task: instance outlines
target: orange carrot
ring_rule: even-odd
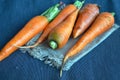
[[[99,9],[97,5],[95,4],[87,4],[86,6],[81,9],[83,10],[80,10],[79,16],[76,23],[74,28],[73,31],[73,38],[75,38],[82,34],[91,24],[99,13]]]
[[[102,34],[106,31],[111,28],[114,23],[114,18],[112,14],[107,12],[104,12],[99,15],[91,26],[83,35],[76,43],[66,54],[64,57],[60,73],[60,76],[62,76],[62,70],[63,66],[69,58],[70,58],[78,54],[78,52],[80,52],[84,49],[86,45],[90,43],[97,37]]]
[[[81,7],[83,3],[83,2],[76,1],[74,4],[70,4],[63,9],[53,21],[49,24],[48,25],[45,29],[40,37],[36,42],[36,43],[30,46],[24,46],[19,48],[32,48],[38,45],[44,41],[48,36],[48,35],[53,29],[54,28],[59,24],[68,16],[74,11],[78,8],[76,7]]]
[[[65,46],[66,42],[67,43],[70,36],[75,22],[79,9],[76,9],[72,14],[65,19],[65,21],[64,21],[58,25],[56,25],[58,26],[54,28],[50,33],[48,37],[49,45],[52,49],[61,48],[64,46]]]
[[[41,16],[37,16],[33,18],[25,25],[23,29],[18,32],[10,41],[6,44],[0,52],[0,61],[1,61],[5,58],[9,56],[11,54],[19,48],[15,47],[16,46],[21,46],[28,42],[28,41],[44,29],[46,26],[56,15],[57,14],[59,13],[59,8],[58,10],[59,4],[56,5],[50,8],[46,11]],[[49,15],[50,14],[52,15]]]

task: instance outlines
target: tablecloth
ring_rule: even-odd
[[[0,80],[119,80],[120,72],[120,50],[119,52],[120,46],[120,29],[119,29],[113,33],[113,34],[97,47],[93,50],[90,53],[73,65],[69,71],[65,71],[64,70],[63,75],[60,79],[59,74],[59,70],[55,68],[51,67],[36,59],[32,58],[29,54],[25,53],[21,53],[21,52],[22,51],[18,50],[11,55],[6,59],[4,61],[0,62]],[[16,0],[0,0],[0,36],[0,50],[17,32],[21,29],[22,29],[25,24],[33,17],[40,14],[48,8],[53,5],[59,2],[60,0]],[[86,0],[85,3],[85,4],[90,3],[95,3],[101,6],[100,12],[106,11],[113,12],[114,10],[115,14],[116,12],[115,19],[116,24],[120,25],[120,14],[119,16],[120,10],[119,5],[120,1],[118,0],[104,0],[106,1],[100,0]],[[73,0],[61,0],[61,1],[65,2],[67,4],[72,3],[75,1]]]

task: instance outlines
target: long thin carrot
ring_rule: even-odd
[[[37,16],[33,18],[24,26],[22,30],[21,30],[7,43],[0,52],[0,61],[1,61],[7,57],[19,48],[14,46],[21,46],[28,42],[28,41],[44,29],[49,22],[61,11],[57,8],[61,5],[58,4],[54,6],[50,8],[41,15],[39,16]]]
[[[70,4],[63,9],[53,21],[49,24],[47,26],[40,37],[36,42],[36,43],[30,46],[23,46],[18,48],[32,48],[38,45],[44,41],[48,36],[48,35],[52,30],[54,28],[59,24],[68,16],[74,11],[78,8],[76,7],[82,7],[83,2],[75,1],[75,3],[74,4]]]
[[[88,4],[84,6],[80,11],[79,16],[76,23],[74,28],[73,31],[73,38],[75,38],[82,34],[91,24],[99,13],[99,7],[95,4]]]
[[[111,28],[114,23],[114,18],[112,14],[107,12],[104,12],[99,15],[91,26],[83,35],[76,43],[66,54],[64,57],[62,65],[60,72],[60,76],[62,76],[62,70],[63,66],[69,58],[70,58],[78,54],[78,52],[81,52],[87,44],[91,43],[95,38],[102,34],[106,31]]]
[[[73,27],[76,20],[77,16],[78,13],[80,8],[81,8],[81,6],[79,7],[71,14],[62,22],[53,29],[50,33],[48,37],[49,45],[52,49],[61,48],[64,46],[65,46],[66,42],[67,43],[70,36],[72,32]],[[78,0],[79,4],[80,6],[81,4]],[[82,5],[84,2],[83,0]]]

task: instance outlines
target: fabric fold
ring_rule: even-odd
[[[69,41],[66,45],[66,46],[61,49],[55,50],[50,49],[48,45],[48,42],[46,41],[38,46],[32,49],[19,49],[24,53],[28,52],[29,54],[35,58],[40,60],[43,61],[44,61],[44,63],[49,65],[50,66],[56,67],[57,68],[61,67],[62,61],[63,58],[65,54],[68,50],[69,49],[71,48],[80,37],[76,39],[69,38],[71,39]],[[98,37],[91,43],[86,46],[80,53],[68,60],[64,66],[63,70],[69,70],[72,65],[79,60],[89,53],[91,51],[106,39],[116,30],[120,27],[120,26],[119,26],[116,24],[114,24],[112,28],[107,31],[103,34]],[[29,41],[26,45],[30,45],[35,43],[36,39],[37,40],[41,33],[39,34]]]

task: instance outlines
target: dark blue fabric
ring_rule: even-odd
[[[120,29],[119,29],[112,34],[112,35],[96,48],[83,58],[73,65],[69,71],[65,72],[63,72],[63,74],[62,78],[59,78],[59,70],[56,69],[52,67],[50,67],[42,62],[38,60],[33,58],[26,53],[26,54],[21,53],[19,50],[18,50],[11,55],[6,59],[4,61],[0,62],[0,80],[119,80],[120,72],[120,50],[119,52],[120,46]],[[42,13],[44,11],[51,6],[59,2],[60,0],[0,0],[0,49],[27,23],[31,18]],[[119,25],[120,25],[120,10],[119,5],[120,1],[118,0],[86,0],[85,4],[90,3],[95,3],[101,6],[100,12],[104,11],[115,12],[116,14],[115,18],[115,22]],[[74,2],[74,0],[61,0],[63,1],[68,4]]]

